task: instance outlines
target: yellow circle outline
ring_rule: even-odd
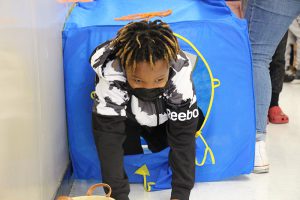
[[[203,123],[200,129],[196,132],[195,137],[195,138],[200,137],[204,144],[206,148],[205,149],[204,156],[200,164],[197,160],[197,158],[195,158],[195,164],[198,166],[202,166],[204,165],[207,158],[207,154],[209,153],[210,155],[212,164],[215,164],[215,158],[213,153],[211,149],[204,138],[201,133],[203,128],[205,125],[210,114],[212,106],[214,99],[214,92],[215,88],[219,87],[220,85],[221,84],[219,79],[214,78],[211,70],[205,58],[204,57],[191,41],[190,41],[186,38],[176,33],[173,33],[175,36],[181,39],[190,45],[193,49],[198,55],[204,63],[207,70],[208,70],[210,78],[211,86],[211,96],[207,112]]]
[[[205,125],[209,116],[211,112],[212,105],[214,100],[214,93],[215,88],[219,87],[220,86],[220,82],[218,79],[214,78],[211,70],[205,58],[204,57],[191,41],[184,37],[179,34],[175,33],[173,33],[175,36],[181,39],[190,45],[193,49],[198,55],[204,63],[206,68],[207,68],[210,78],[211,88],[211,95],[209,104],[205,118],[203,123],[199,131],[197,131],[196,136],[197,137],[198,137],[201,131]],[[213,83],[216,82],[217,84]]]

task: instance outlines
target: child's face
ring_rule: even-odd
[[[146,89],[161,88],[165,86],[168,80],[169,74],[169,66],[168,66],[166,61],[164,60],[160,60],[156,61],[154,66],[151,66],[150,63],[146,62],[138,62],[135,71],[133,72],[130,70],[126,70],[127,79],[129,83],[132,88],[144,88]]]

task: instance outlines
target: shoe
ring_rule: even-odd
[[[273,107],[269,108],[268,115],[268,119],[270,123],[277,124],[285,124],[289,122],[289,118],[286,114],[282,112],[281,108],[278,106],[271,106]]]
[[[256,174],[264,173],[268,173],[269,171],[269,163],[266,150],[266,146],[265,141],[256,141],[255,150],[255,160],[253,173],[258,173]]]

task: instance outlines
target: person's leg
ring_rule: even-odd
[[[249,36],[252,47],[253,71],[255,93],[256,109],[256,119],[257,139],[258,141],[265,140],[266,127],[267,123],[267,115],[271,97],[271,84],[269,72],[269,64],[278,44],[292,21],[300,12],[300,1],[286,0],[249,0],[245,16],[249,24]]]
[[[146,141],[148,145],[149,150],[153,153],[159,152],[160,151],[168,147],[166,129],[166,123],[165,123],[156,127],[150,128],[144,128],[143,137]]]
[[[143,154],[143,150],[141,144],[140,136],[141,136],[143,131],[141,125],[140,126],[137,122],[127,119],[126,122],[125,132],[127,137],[126,138],[125,142],[123,144],[124,151],[124,155],[128,155]]]
[[[142,133],[143,138],[145,139],[148,145],[149,150],[154,153],[158,152],[168,147],[169,146],[168,141],[168,139],[166,131],[166,126],[167,122],[156,127],[150,128],[144,128],[144,130]],[[204,116],[202,111],[199,107],[199,113],[200,113],[196,131],[197,130],[199,130],[204,120]]]
[[[271,98],[271,84],[269,70],[269,64],[278,44],[294,18],[300,13],[300,1],[288,0],[249,0],[246,11],[245,17],[248,21],[249,35],[252,48],[253,74],[256,109],[256,135],[255,158],[254,172],[258,173],[269,172],[269,164],[265,146],[265,142],[268,110]]]
[[[278,106],[279,96],[280,92],[282,91],[283,83],[285,68],[285,52],[287,40],[287,36],[288,34],[286,33],[280,42],[276,49],[275,53],[272,58],[272,62],[270,64],[270,73],[272,88],[272,96],[271,100],[270,107],[277,106]]]
[[[272,62],[270,64],[270,74],[272,86],[272,94],[270,106],[268,113],[268,117],[270,122],[272,123],[281,124],[288,123],[289,120],[287,115],[283,113],[280,107],[279,106],[279,96],[282,89],[285,72],[285,53],[288,33],[286,33],[280,42],[272,58]]]

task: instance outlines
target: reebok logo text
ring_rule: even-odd
[[[178,113],[173,111],[173,112],[168,109],[166,109],[167,111],[168,118],[172,120],[173,121],[178,121],[176,120],[183,121],[190,120],[192,118],[197,118],[199,115],[199,110],[197,108],[192,111],[188,110],[187,110],[186,114],[185,112],[180,112]]]

